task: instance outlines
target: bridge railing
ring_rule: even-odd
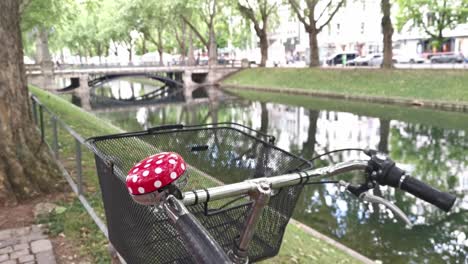
[[[171,62],[162,64],[158,62],[129,63],[103,63],[95,64],[91,63],[75,64],[54,64],[54,70],[62,70],[85,69],[114,68],[140,68],[163,67],[202,67],[204,68],[209,67],[207,61],[200,61],[194,65],[189,65],[184,62]],[[218,64],[211,67],[241,67],[241,60],[227,60],[219,59]],[[42,72],[41,64],[25,64],[25,68],[27,73]]]

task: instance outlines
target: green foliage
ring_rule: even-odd
[[[248,48],[251,43],[251,30],[250,25],[246,19],[240,19],[238,25],[234,27],[233,25],[231,35],[232,46],[243,49]]]
[[[134,50],[140,55],[146,52],[161,51],[168,53],[175,51],[182,53],[181,47],[188,49],[188,34],[191,29],[194,33],[193,38],[193,44],[195,48],[208,48],[210,26],[214,29],[217,48],[224,48],[230,45],[237,47],[246,47],[250,41],[250,27],[242,17],[237,8],[237,1],[229,0],[179,0],[171,1],[149,0],[136,0],[132,1],[124,0],[22,0],[26,3],[23,6],[22,24],[25,53],[32,57],[35,52],[35,45],[36,37],[34,33],[37,27],[47,28],[49,35],[49,45],[51,50],[56,53],[66,48],[74,54],[87,57],[96,56],[106,56],[108,52],[115,52],[118,45],[123,46],[130,50]]]
[[[445,39],[443,36],[443,30],[453,28],[458,24],[467,22],[468,14],[468,0],[443,0],[439,1],[427,0],[398,0],[399,12],[397,18],[397,28],[400,32],[406,25],[419,28],[429,35],[432,40],[435,47],[439,48]]]
[[[237,2],[237,7],[241,15],[246,19],[253,23],[254,28],[258,35],[260,35],[260,31],[265,30],[266,32],[270,32],[274,30],[278,24],[279,21],[278,12],[279,1],[257,0],[241,0]]]
[[[55,28],[66,18],[68,14],[67,9],[67,5],[70,4],[70,0],[23,0],[24,5],[22,6],[23,10],[21,10],[21,27],[24,32],[32,31],[35,27]]]
[[[60,33],[66,26],[66,22],[72,19],[72,13],[70,7],[73,3],[73,0],[22,0],[22,4],[20,8],[21,18],[21,25],[23,44],[25,50],[25,54],[30,57],[35,57],[36,50],[35,49],[35,41],[39,30],[47,32],[48,38],[53,47],[56,46],[57,40],[59,39]]]

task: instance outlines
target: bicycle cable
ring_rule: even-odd
[[[341,149],[337,149],[329,151],[326,152],[321,154],[314,157],[307,161],[312,162],[318,159],[326,155],[329,155],[333,153],[347,151],[361,151],[365,153],[369,151],[368,150],[360,148],[345,148]]]
[[[312,162],[326,155],[329,155],[333,153],[347,151],[361,151],[367,154],[369,150],[368,149],[356,148],[344,148],[342,149],[337,149],[325,152],[310,159],[308,162]],[[321,181],[311,182],[307,182],[303,185],[320,184],[336,184],[340,181],[333,180],[329,180],[327,181]]]

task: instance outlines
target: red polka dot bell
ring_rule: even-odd
[[[179,154],[171,152],[164,152],[152,155],[144,159],[135,165],[130,169],[126,178],[126,183],[129,193],[135,196],[148,194],[160,190],[174,182],[182,176],[186,171],[186,164],[182,157]]]

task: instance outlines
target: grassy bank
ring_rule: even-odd
[[[468,103],[468,71],[462,70],[387,70],[365,69],[331,69],[287,68],[255,68],[244,70],[226,79],[223,83],[228,84],[259,87],[278,88],[293,88],[328,93],[335,93],[349,95],[371,96],[414,99]]]
[[[67,209],[59,214],[54,214],[43,220],[51,225],[52,234],[62,233],[80,249],[83,255],[91,255],[95,263],[109,263],[110,261],[107,255],[106,240],[76,199],[70,199],[60,204]],[[280,254],[266,263],[309,263],[313,261],[320,263],[359,263],[357,261],[345,253],[326,243],[307,234],[295,226],[289,225],[286,232]],[[31,86],[30,91],[38,97],[40,101],[80,134],[86,137],[122,132],[120,129],[56,96]],[[83,172],[86,185],[85,193],[100,216],[104,218],[103,206],[101,202],[98,183],[94,165],[94,157],[89,151],[85,151],[82,156]],[[73,138],[67,136],[65,131],[59,130],[61,160],[73,174],[74,154],[74,143]],[[50,139],[51,131],[46,130],[46,139]]]
[[[64,192],[70,194],[58,204],[67,210],[52,214],[47,217],[40,219],[40,223],[44,223],[49,224],[49,228],[51,235],[60,235],[71,241],[83,256],[91,257],[94,263],[111,263],[107,249],[107,240],[95,224],[74,194],[68,186],[64,186]],[[30,92],[37,96],[43,104],[62,119],[68,125],[85,138],[95,135],[101,135],[122,132],[119,128],[115,127],[84,111],[80,108],[57,96],[53,95],[38,88],[30,87]],[[99,189],[94,162],[94,156],[89,150],[82,148],[82,173],[85,186],[84,191],[86,197],[101,218],[105,219],[101,195]],[[58,125],[59,153],[59,157],[61,162],[73,178],[76,179],[75,150],[75,140],[62,128]],[[52,132],[49,113],[44,112],[46,142],[52,142]]]

